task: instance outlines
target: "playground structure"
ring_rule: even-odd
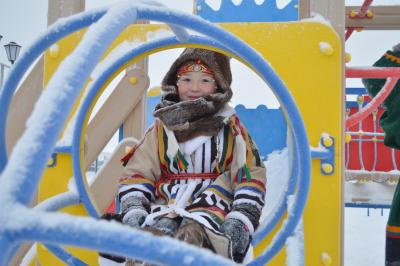
[[[63,259],[74,265],[96,265],[97,252],[54,245],[59,244],[108,251],[164,263],[180,264],[188,254],[196,259],[192,264],[232,264],[230,262],[183,245],[167,256],[154,256],[153,251],[164,246],[179,246],[175,241],[150,237],[142,233],[86,218],[71,217],[51,212],[59,209],[75,216],[88,215],[97,218],[111,203],[115,195],[117,180],[109,177],[117,177],[121,167],[118,162],[125,152],[125,148],[136,144],[131,137],[140,138],[145,128],[146,92],[150,82],[146,72],[146,56],[161,50],[190,46],[199,46],[224,52],[245,63],[268,82],[276,93],[288,122],[293,158],[291,180],[288,184],[288,192],[282,199],[275,214],[262,225],[254,238],[255,258],[250,264],[284,265],[286,260],[283,246],[286,238],[291,235],[302,216],[304,225],[304,257],[299,261],[307,265],[342,265],[342,229],[344,158],[344,95],[342,88],[344,67],[341,36],[330,27],[316,20],[272,23],[265,22],[239,23],[228,22],[220,24],[227,33],[199,19],[172,12],[170,17],[166,16],[163,9],[158,7],[126,4],[126,6],[97,10],[56,23],[49,29],[47,37],[42,39],[21,57],[1,91],[1,114],[8,114],[8,120],[1,117],[3,142],[7,131],[7,151],[0,155],[0,168],[2,172],[0,202],[7,203],[0,216],[8,225],[0,233],[2,250],[8,251],[0,261],[0,265],[7,265],[14,255],[14,262],[28,250],[22,246],[16,254],[16,244],[27,240],[41,242],[45,245],[38,245],[35,260],[42,265],[59,265]],[[44,123],[31,123],[23,135],[25,121],[41,91],[36,91],[24,110],[15,109],[17,101],[28,101],[25,92],[30,89],[25,81],[15,95],[8,112],[7,96],[9,100],[27,68],[45,49],[43,79],[37,78],[36,88],[41,88],[43,83],[49,93],[43,93],[39,100],[43,104],[50,99],[59,106],[46,111],[36,108],[31,116]],[[84,176],[85,169],[93,162],[107,142],[118,128],[124,138],[109,161],[89,184]],[[101,74],[89,76],[97,62],[126,41],[140,40],[141,45],[119,53],[110,64],[103,62]],[[93,108],[108,83],[125,68],[126,73],[94,118],[88,121]],[[137,19],[153,19],[175,24],[172,28],[177,37],[168,37],[150,41],[147,34],[167,30],[166,26],[151,24],[130,25]],[[344,9],[344,3],[330,3],[318,4],[299,1],[299,8],[304,14],[333,5]],[[287,207],[286,198],[297,190],[293,213],[283,225],[279,223]],[[17,229],[7,222],[14,215],[34,217]],[[27,174],[17,170],[15,164],[22,162],[14,154],[26,154],[26,169],[31,169],[29,184]],[[91,23],[107,25],[117,13],[123,17],[120,24],[100,29]],[[273,70],[236,36],[257,51],[271,64],[286,86],[282,83]],[[43,146],[40,151],[30,150],[23,142],[32,139]],[[30,204],[39,180],[38,200],[40,204],[32,209],[25,207]],[[180,26],[189,27],[209,37],[189,36]],[[332,18],[339,15],[318,12],[330,19],[336,31],[343,32]],[[85,67],[81,69],[76,66],[80,54],[94,59],[81,62]],[[68,190],[68,182],[74,176],[78,193]],[[198,15],[207,11],[205,2],[198,1]],[[104,40],[100,48],[92,43],[90,36]],[[102,233],[100,237],[92,232],[78,229],[83,225]],[[57,90],[65,90],[69,97],[56,97]],[[40,76],[40,61],[31,75]],[[59,229],[64,226],[75,232],[77,236]],[[131,239],[146,239],[145,247]],[[44,222],[51,217],[59,227]],[[9,194],[16,184],[20,189],[13,195]],[[83,87],[87,87],[85,96],[78,99]],[[63,123],[68,120],[74,122],[75,127]],[[399,76],[398,71],[392,75],[394,82]],[[90,26],[86,34],[80,29]],[[287,86],[294,99],[285,91]],[[59,84],[67,84],[71,88],[64,88]],[[228,14],[221,6],[221,14]],[[321,89],[322,82],[328,85]],[[283,139],[286,145],[286,130]],[[9,119],[16,116],[23,119]],[[20,144],[16,143],[22,134]],[[313,180],[309,184],[310,173]],[[140,252],[134,250],[141,246]]]

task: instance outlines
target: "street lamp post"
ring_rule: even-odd
[[[17,58],[18,58],[21,47],[21,46],[14,42],[10,42],[9,44],[5,45],[4,46],[6,51],[7,57],[11,64],[13,64]],[[0,62],[0,87],[2,86],[4,77],[5,68],[10,68],[10,66]],[[1,34],[0,37],[0,42],[3,36]]]

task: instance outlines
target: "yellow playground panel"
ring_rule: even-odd
[[[304,215],[305,265],[341,265],[343,256],[342,249],[343,244],[342,231],[342,131],[343,102],[342,81],[342,62],[343,56],[340,39],[333,29],[327,25],[318,22],[308,21],[304,22],[274,23],[224,23],[219,25],[243,40],[259,52],[271,64],[288,87],[296,102],[304,120],[311,145],[317,147],[322,133],[327,133],[335,139],[335,155],[334,174],[328,176],[321,173],[319,160],[312,160],[312,175],[310,192]],[[56,166],[46,170],[39,188],[39,201],[68,190],[68,182],[73,174],[70,154],[58,154]],[[62,61],[76,46],[85,32],[81,31],[66,38],[58,43],[58,49],[47,51],[45,61],[45,83],[47,83],[58,66]],[[131,25],[118,37],[109,51],[124,41],[145,40],[148,33],[168,29],[164,26],[153,24]],[[63,263],[39,244],[38,249],[38,258],[41,265],[63,265]],[[97,253],[93,251],[71,249],[67,249],[89,265],[97,265]],[[285,250],[281,250],[278,255],[267,265],[286,265],[286,260]],[[63,209],[63,211],[78,215],[86,215],[83,204]],[[269,245],[272,235],[255,247],[255,257]],[[179,47],[176,46],[158,49],[162,50]],[[264,122],[268,129],[268,121]]]

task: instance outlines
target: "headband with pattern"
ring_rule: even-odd
[[[178,77],[185,73],[190,72],[200,72],[212,75],[214,75],[214,72],[205,65],[202,63],[200,59],[198,59],[193,62],[188,63],[181,66],[178,71],[177,74]]]

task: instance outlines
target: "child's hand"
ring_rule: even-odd
[[[151,226],[152,228],[157,230],[163,234],[166,235],[173,236],[177,230],[179,223],[175,220],[170,218],[164,217],[155,222],[155,224]]]
[[[123,217],[122,222],[134,228],[140,228],[141,224],[145,221],[145,219],[148,214],[145,210],[137,208],[134,208],[126,213]]]
[[[237,219],[231,218],[226,219],[220,227],[220,231],[230,237],[232,245],[232,251],[235,262],[242,262],[245,256],[245,252],[247,251],[248,246],[250,242],[250,233],[243,222]]]

